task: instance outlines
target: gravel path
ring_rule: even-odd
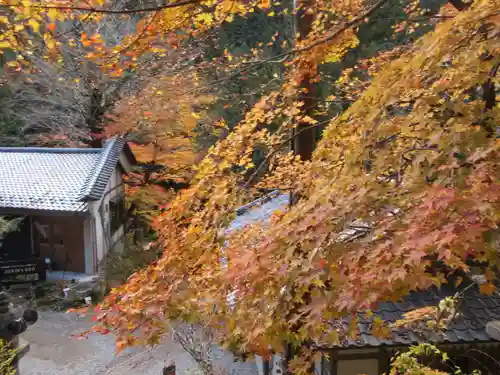
[[[20,361],[20,375],[162,375],[162,370],[164,363],[172,360],[176,363],[177,375],[191,373],[197,368],[195,362],[178,344],[166,339],[161,345],[149,349],[145,348],[129,349],[117,356],[114,352],[114,340],[112,336],[93,335],[86,339],[81,340],[69,338],[73,334],[86,329],[92,324],[87,317],[79,317],[75,314],[42,311],[38,321],[21,336],[30,344],[30,352]],[[227,375],[255,375],[256,369],[254,363],[234,363],[231,355],[220,352],[217,362],[218,367],[224,368]]]

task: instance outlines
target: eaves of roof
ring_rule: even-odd
[[[17,215],[28,216],[26,215],[35,216],[85,216],[89,215],[88,205],[83,201],[80,207],[73,210],[69,210],[61,209],[62,210],[54,209],[47,209],[25,208],[0,207],[0,215]]]

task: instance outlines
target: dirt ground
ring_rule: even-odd
[[[154,348],[139,348],[125,351],[117,357],[114,352],[114,341],[112,336],[93,335],[87,339],[80,340],[69,337],[73,334],[86,329],[91,325],[88,318],[66,313],[45,311],[41,311],[38,321],[21,336],[30,344],[30,351],[21,359],[19,375],[154,375],[162,375],[162,370],[165,363],[173,360],[176,365],[177,375],[192,375],[197,368],[195,363],[189,355],[177,344],[171,340],[166,340],[160,345]],[[223,372],[229,375],[255,375],[256,368],[254,363],[242,363],[234,362],[231,355],[221,352],[217,357],[217,366],[223,369]]]

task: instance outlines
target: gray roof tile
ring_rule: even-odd
[[[266,196],[238,209],[236,219],[233,221],[228,229],[230,231],[240,229],[245,226],[259,222],[265,223],[270,219],[274,212],[286,209],[289,202],[289,194],[281,194],[277,191],[274,191]]]
[[[500,320],[500,294],[496,293],[492,296],[481,294],[478,287],[475,286],[467,289],[460,308],[460,314],[444,333],[444,341],[456,343],[457,342],[492,341],[485,329],[487,323],[493,320]],[[454,295],[458,290],[452,283],[442,285],[440,289],[434,288],[424,291],[414,291],[398,302],[379,302],[377,308],[373,310],[374,315],[389,323],[402,318],[403,314],[412,310],[428,306],[437,306],[442,299]],[[239,209],[238,216],[229,229],[233,230],[259,221],[266,222],[271,216],[274,211],[286,209],[289,201],[289,196],[276,191],[265,197]],[[392,330],[390,339],[378,338],[370,334],[371,322],[363,318],[363,313],[358,318],[359,338],[355,340],[349,338],[340,346],[345,347],[375,347],[385,345],[410,345],[426,339],[407,329]],[[347,332],[347,320],[337,321],[335,327],[340,323]],[[464,282],[459,290],[463,290],[470,281]]]
[[[485,329],[488,322],[499,319],[500,309],[496,307],[500,300],[500,295],[489,296],[479,293],[478,287],[474,286],[466,291],[459,311],[459,315],[444,332],[443,340],[447,342],[464,343],[478,341],[492,341]],[[375,316],[379,316],[383,320],[388,323],[394,322],[402,317],[404,313],[414,309],[429,306],[435,306],[444,298],[453,295],[459,290],[446,283],[440,290],[434,288],[427,291],[412,292],[401,301],[395,302],[381,302],[373,311]],[[342,347],[375,347],[385,345],[409,345],[428,339],[406,329],[392,330],[390,339],[382,338],[377,338],[369,334],[370,321],[365,320],[361,315],[359,326],[361,334],[356,342],[343,342]]]
[[[111,139],[102,149],[40,148],[0,148],[0,210],[17,210],[69,212],[84,212],[88,211],[87,201],[97,199],[102,195],[112,173],[117,164],[121,151],[126,143],[120,139]]]

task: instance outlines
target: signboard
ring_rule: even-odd
[[[45,274],[43,266],[35,259],[28,259],[30,260],[10,261],[0,261],[0,283],[34,283],[45,279]]]

